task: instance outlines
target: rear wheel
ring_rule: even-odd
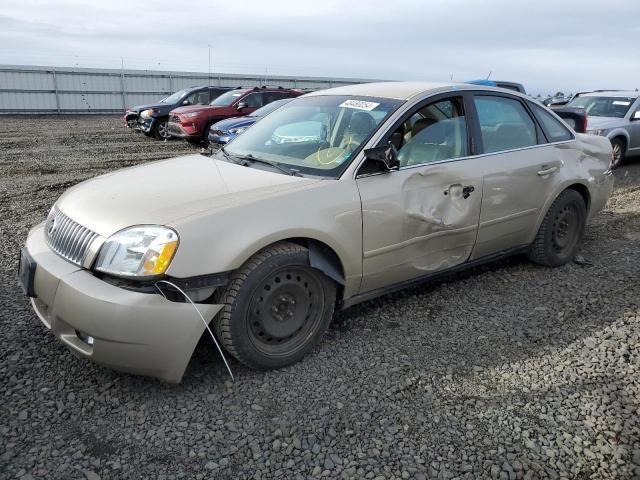
[[[266,369],[279,368],[300,360],[318,343],[331,321],[336,299],[336,290],[334,282],[319,271],[310,266],[307,248],[288,242],[280,242],[258,253],[245,263],[233,276],[221,299],[225,306],[216,319],[215,327],[218,335],[227,350],[242,363],[253,368]]]
[[[155,124],[153,134],[157,139],[164,140],[170,137],[168,130],[168,118],[160,118]]]
[[[569,189],[564,191],[558,196],[549,209],[531,246],[528,255],[531,260],[539,264],[547,266],[559,266],[567,263],[573,259],[577,250],[578,244],[584,232],[587,212],[584,200],[577,191]]]
[[[625,141],[621,138],[617,137],[611,140],[613,152],[612,159],[612,168],[615,169],[623,163],[625,155],[626,145]]]

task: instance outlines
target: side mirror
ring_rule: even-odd
[[[184,105],[190,105],[190,103],[188,99],[186,99],[181,103]]]
[[[246,108],[247,108],[248,105],[244,102],[239,102],[236,107],[239,110]]]
[[[632,121],[639,120],[640,120],[640,110],[638,110],[632,115],[631,119]]]
[[[381,163],[387,171],[399,170],[400,165],[396,148],[392,145],[387,146],[380,146],[364,150],[365,157],[370,160],[376,162]]]

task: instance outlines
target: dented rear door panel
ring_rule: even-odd
[[[363,224],[363,279],[361,289],[362,293],[396,283],[413,279],[458,265],[468,260],[475,243],[480,212],[483,178],[474,158],[457,160],[404,168],[398,171],[358,178],[357,183],[361,195]]]

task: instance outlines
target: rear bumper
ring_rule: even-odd
[[[172,383],[180,382],[196,345],[205,329],[204,325],[190,304],[169,301],[159,294],[147,294],[130,291],[106,283],[84,270],[62,259],[50,250],[45,241],[42,223],[29,233],[26,248],[37,264],[34,285],[36,297],[31,299],[34,310],[44,325],[66,346],[79,356],[111,368],[136,374],[151,376]],[[222,305],[196,304],[199,311],[208,322],[222,309]],[[89,336],[94,338],[92,345],[85,339]]]
[[[591,189],[591,202],[588,220],[590,220],[599,212],[603,209],[613,192],[614,186],[614,174],[610,171],[598,179],[594,184],[594,188]]]

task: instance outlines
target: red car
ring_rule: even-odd
[[[206,141],[210,125],[224,119],[246,115],[276,100],[295,97],[305,92],[292,89],[261,87],[253,88],[238,88],[224,93],[206,105],[195,105],[180,107],[172,110],[169,117],[168,130],[170,136],[184,138],[193,142]]]

